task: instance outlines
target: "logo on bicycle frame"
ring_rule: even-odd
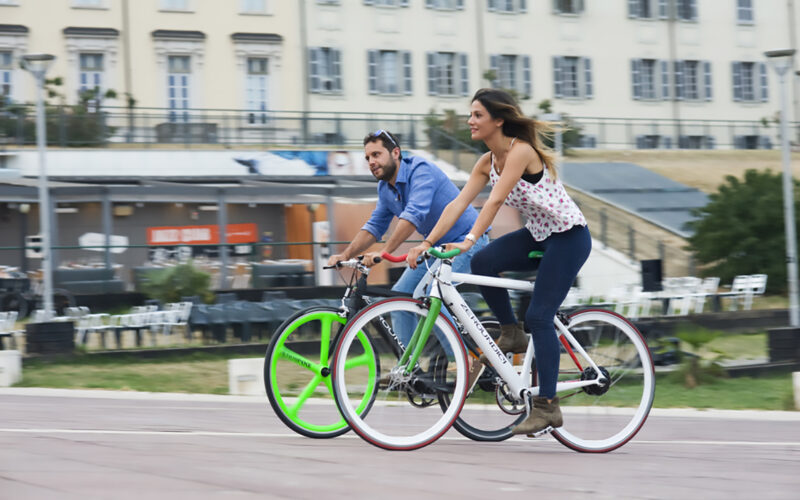
[[[468,316],[480,333],[483,338],[487,341],[491,348],[498,356],[502,361],[505,365],[509,362],[504,354],[497,346],[486,329],[483,326],[478,319],[465,303],[461,301],[460,306]]]

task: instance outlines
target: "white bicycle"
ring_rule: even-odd
[[[444,252],[430,248],[428,255],[441,259],[429,269],[431,284],[428,296],[422,299],[398,298],[381,301],[362,310],[347,323],[335,346],[332,364],[333,390],[339,410],[349,425],[369,443],[389,450],[413,450],[430,444],[443,435],[456,421],[476,423],[476,428],[485,429],[496,425],[503,438],[512,436],[510,428],[528,414],[532,397],[538,395],[533,343],[530,339],[525,356],[513,356],[500,352],[492,337],[458,292],[453,282],[499,287],[530,292],[534,286],[532,282],[452,272],[452,260],[460,251]],[[621,446],[634,437],[644,424],[653,403],[655,387],[654,367],[647,344],[634,325],[620,315],[604,309],[587,309],[555,317],[555,328],[562,346],[557,390],[564,416],[564,427],[544,430],[571,449],[583,452],[608,452]],[[406,350],[399,359],[376,325],[388,325],[401,336],[400,327],[407,324],[413,328]],[[467,360],[483,352],[491,363],[473,384],[493,384],[494,391],[474,391],[468,385],[468,369],[480,365]],[[442,310],[443,304],[468,335],[463,340],[454,324]],[[460,426],[457,430],[469,435],[469,423]],[[475,394],[484,394],[483,400],[476,401],[471,396]],[[405,314],[406,321],[398,321]]]

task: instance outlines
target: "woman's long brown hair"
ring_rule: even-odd
[[[544,138],[551,138],[555,135],[556,127],[548,122],[537,121],[524,115],[515,100],[508,92],[499,89],[483,88],[476,92],[471,102],[479,101],[486,109],[493,119],[503,119],[502,133],[509,137],[515,137],[531,145],[541,157],[543,161],[550,170],[551,177],[555,179],[558,175],[556,163],[557,153],[544,144]]]

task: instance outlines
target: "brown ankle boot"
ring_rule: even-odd
[[[533,407],[529,416],[527,419],[512,429],[512,435],[522,434],[531,435],[541,431],[549,427],[557,428],[563,426],[563,418],[560,409],[558,396],[554,398],[549,403],[545,397],[535,397],[533,400]]]
[[[500,325],[501,333],[500,337],[495,341],[501,352],[505,353],[509,352],[516,353],[522,353],[526,352],[528,344],[528,340],[527,336],[522,328],[519,324],[515,323],[514,324]],[[488,359],[482,354],[480,357],[481,362],[485,364],[488,363]]]

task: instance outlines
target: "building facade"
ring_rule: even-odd
[[[15,62],[21,53],[46,52],[58,56],[49,76],[62,78],[61,92],[66,103],[76,102],[81,91],[97,88],[102,96],[110,89],[116,92],[103,99],[103,106],[125,106],[129,95],[139,108],[167,108],[170,120],[188,120],[192,108],[243,110],[243,119],[253,127],[269,121],[269,111],[388,113],[421,114],[451,110],[465,115],[470,97],[479,87],[493,86],[515,90],[526,113],[538,113],[541,102],[550,101],[553,111],[589,118],[689,121],[709,119],[752,123],[773,120],[781,106],[778,79],[763,55],[768,49],[795,48],[798,13],[793,1],[773,0],[230,0],[0,0],[0,91],[14,101],[29,102],[35,97],[31,78]],[[637,147],[714,147],[715,138],[700,129],[682,134],[636,134]],[[800,117],[796,78],[792,85],[792,121]],[[735,135],[735,147],[753,146],[737,142],[745,135]],[[586,128],[587,139],[602,132]],[[761,146],[757,131],[747,136]]]

